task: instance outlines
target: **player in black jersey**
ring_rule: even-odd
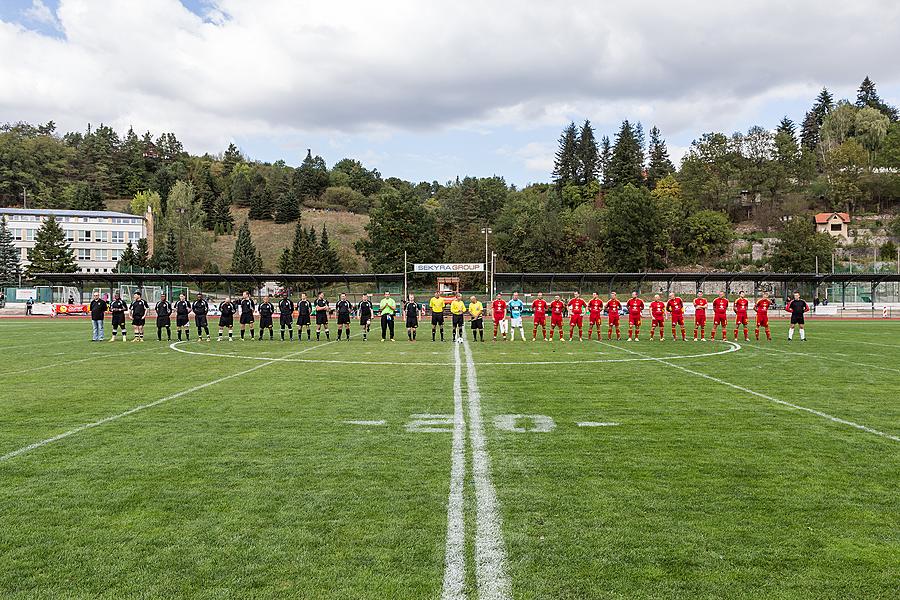
[[[367,335],[370,329],[370,325],[373,314],[373,307],[368,294],[363,294],[362,298],[357,308],[357,314],[358,314],[362,331],[363,341],[367,341]]]
[[[172,311],[172,306],[167,299],[167,295],[163,293],[160,297],[160,301],[155,305],[156,319],[156,323],[158,339],[161,341],[163,328],[165,328],[167,335],[167,341],[171,339],[171,325],[170,318]]]
[[[289,292],[286,297],[282,298],[279,303],[280,327],[281,340],[284,341],[285,337],[285,327],[289,330],[290,339],[293,340],[293,312],[295,307]]]
[[[273,317],[275,310],[275,306],[271,303],[269,295],[264,297],[264,301],[259,305],[258,309],[260,317],[260,329],[259,340],[263,339],[264,332],[267,328],[270,336],[270,340],[274,340],[273,321]]]
[[[416,339],[416,336],[419,318],[420,315],[424,310],[422,306],[416,302],[413,294],[409,294],[408,300],[404,308],[406,316],[406,327],[409,341],[413,343]]]
[[[217,341],[223,341],[223,330],[227,328],[228,332],[228,341],[233,342],[233,335],[234,315],[238,308],[237,304],[232,300],[230,296],[226,296],[225,300],[218,307],[220,312],[218,334]]]
[[[115,292],[113,301],[110,304],[110,309],[112,316],[112,320],[111,324],[112,330],[112,335],[110,342],[116,341],[117,328],[121,328],[122,332],[122,340],[127,342],[127,334],[125,320],[125,314],[128,308],[127,303],[121,299],[120,292]]]
[[[239,302],[240,308],[240,331],[241,339],[245,340],[245,329],[248,324],[250,327],[250,340],[254,339],[255,335],[254,325],[255,321],[254,317],[254,313],[256,306],[248,291],[244,291]]]
[[[809,311],[809,307],[807,303],[800,298],[800,293],[796,290],[793,295],[793,299],[785,305],[785,310],[791,314],[790,327],[788,334],[788,341],[792,341],[794,333],[795,326],[799,326],[800,336],[800,341],[806,341],[805,328],[804,330],[805,320],[805,312]]]
[[[198,293],[196,301],[192,304],[192,311],[195,316],[195,322],[198,332],[198,341],[203,341],[203,334],[205,331],[206,337],[206,341],[211,341],[208,325],[208,317],[209,305],[202,293]]]
[[[184,332],[188,341],[190,338],[189,315],[191,311],[191,304],[188,302],[185,294],[181,293],[179,296],[179,300],[175,302],[174,307],[176,315],[176,324],[178,340],[182,340],[182,330]]]
[[[337,315],[337,339],[341,340],[342,330],[346,330],[346,338],[348,342],[350,339],[350,328],[352,305],[347,299],[346,293],[342,293],[338,302],[336,303],[335,308]]]
[[[134,330],[134,337],[133,342],[143,342],[143,331],[145,322],[146,314],[150,306],[143,300],[141,292],[135,292],[133,296],[133,301],[129,308],[132,318],[132,322]]]
[[[324,293],[320,292],[314,304],[314,306],[316,313],[316,327],[317,342],[320,338],[320,332],[323,326],[325,331],[326,339],[330,339],[330,333],[328,327],[328,321],[329,303],[325,298]]]
[[[311,321],[312,305],[308,299],[306,293],[301,293],[301,297],[296,306],[298,314],[297,318],[298,340],[299,342],[302,338],[303,328],[306,327],[307,339],[311,340]]]

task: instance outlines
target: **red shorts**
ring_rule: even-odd
[[[756,322],[757,326],[768,327],[769,319],[767,313],[761,313],[756,315]]]
[[[570,316],[570,325],[577,326],[583,326],[583,314],[574,314]]]
[[[561,314],[551,314],[551,327],[562,327],[563,323],[563,318]]]
[[[714,316],[714,326],[722,325],[723,327],[727,326],[727,316],[724,314],[716,313]]]
[[[618,326],[619,324],[619,318],[620,316],[618,312],[613,312],[608,315],[608,322],[610,326]]]
[[[602,313],[590,313],[589,317],[589,321],[590,325],[595,325],[600,326],[602,319]]]
[[[505,313],[494,313],[493,316],[493,321],[497,322],[501,321],[505,319]]]
[[[706,313],[704,312],[699,312],[695,313],[695,323],[700,326],[705,326],[706,322]]]
[[[748,325],[748,313],[744,312],[739,312],[741,313],[736,313],[736,325]]]
[[[629,313],[629,325],[638,326],[642,325],[641,324],[641,315],[639,314],[634,315]]]
[[[534,326],[535,325],[542,325],[542,326],[546,324],[546,314],[539,314],[535,313],[533,319]]]
[[[683,313],[679,314],[673,313],[671,319],[672,325],[679,325],[684,326],[684,317]]]
[[[653,327],[657,327],[657,326],[661,328],[664,327],[664,318],[662,319],[658,319],[654,318],[653,320],[652,318],[651,326]]]

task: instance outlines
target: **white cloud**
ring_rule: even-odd
[[[0,65],[0,120],[56,121],[67,130],[102,121],[120,128],[177,132],[191,150],[219,150],[237,136],[278,136],[300,131],[333,135],[362,134],[384,137],[398,131],[430,131],[452,128],[481,131],[504,125],[524,130],[586,117],[612,123],[626,117],[657,124],[665,135],[729,127],[773,98],[811,98],[822,84],[852,86],[868,72],[880,85],[900,83],[895,57],[900,55],[900,4],[892,1],[827,2],[763,0],[751,3],[646,1],[642,3],[475,1],[425,3],[414,0],[321,2],[305,0],[210,0],[206,14],[197,16],[175,0],[112,3],[102,0],[61,0],[55,15],[42,1],[34,0],[27,19],[59,27],[60,37],[46,36],[14,23],[0,22],[0,53],[7,58]],[[546,153],[523,157],[529,168],[546,170]]]
[[[55,15],[49,7],[40,0],[32,0],[32,6],[22,12],[25,19],[31,21],[45,25],[49,25],[55,29],[59,29],[60,25]]]

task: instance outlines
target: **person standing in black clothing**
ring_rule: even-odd
[[[285,327],[289,330],[290,339],[293,340],[293,312],[295,307],[289,293],[279,302],[280,328],[281,341],[284,341],[285,337]]]
[[[180,293],[178,302],[176,300],[174,307],[176,315],[176,324],[178,340],[182,341],[182,330],[186,334],[186,338],[189,342],[190,337],[189,316],[191,309],[191,304],[187,301],[185,293]]]
[[[254,339],[255,335],[254,323],[255,325],[254,313],[256,306],[254,301],[250,296],[248,291],[243,291],[240,303],[240,324],[241,328],[240,332],[242,341],[245,339],[245,329],[248,324],[250,327],[250,340]]]
[[[335,308],[337,315],[337,339],[341,340],[342,330],[346,330],[346,338],[348,342],[350,339],[350,327],[352,307],[351,303],[348,301],[346,293],[342,293],[339,300],[336,304]]]
[[[203,294],[198,292],[196,300],[192,305],[191,309],[195,316],[195,322],[198,332],[198,341],[203,341],[203,334],[205,331],[206,337],[206,341],[211,341],[208,325],[208,317],[209,305]]]
[[[264,330],[268,329],[270,336],[270,340],[274,340],[273,321],[273,317],[275,310],[275,306],[270,301],[270,297],[265,295],[263,303],[259,305],[258,309],[260,317],[260,331],[259,340],[263,339]]]
[[[217,341],[223,341],[223,329],[228,328],[228,341],[233,342],[233,333],[234,315],[238,308],[235,302],[233,302],[230,296],[226,296],[225,300],[218,307],[220,312],[218,334]]]
[[[330,340],[330,335],[328,327],[328,320],[329,304],[325,297],[323,292],[320,292],[314,304],[316,315],[316,323],[317,327],[316,331],[317,337],[317,341],[320,340],[320,332],[323,326],[325,330],[326,338]]]
[[[796,290],[793,295],[793,299],[786,303],[785,310],[791,314],[791,323],[788,335],[788,341],[792,341],[794,333],[795,326],[799,326],[800,338],[801,341],[806,341],[806,337],[804,328],[805,320],[804,316],[805,312],[809,311],[809,307],[807,303],[800,298],[800,293]]]
[[[161,294],[160,301],[155,305],[157,333],[158,340],[161,341],[162,330],[165,328],[167,335],[167,341],[171,341],[171,323],[170,318],[172,311],[172,305],[168,302],[166,294]]]
[[[368,294],[363,294],[362,299],[357,307],[357,311],[359,318],[362,331],[363,341],[367,341],[367,335],[370,329],[370,325],[373,314],[373,307]]]
[[[132,322],[134,329],[134,337],[133,342],[143,342],[144,328],[145,320],[149,305],[143,300],[141,292],[135,292],[133,296],[133,301],[129,308],[132,318]]]
[[[308,299],[306,293],[301,293],[301,297],[296,306],[298,314],[297,319],[298,341],[302,341],[302,336],[303,328],[306,327],[307,340],[311,340],[311,321],[312,305]]]
[[[33,314],[33,309],[34,301],[31,297],[26,300],[26,310],[25,315],[28,316]]]
[[[105,313],[108,308],[107,302],[101,298],[99,292],[95,292],[89,306],[91,315],[92,325],[92,341],[103,341],[104,337],[104,323]]]
[[[127,334],[125,322],[125,314],[128,308],[127,304],[122,300],[119,292],[115,292],[113,300],[110,305],[110,310],[112,314],[112,321],[111,325],[112,329],[112,336],[109,342],[114,342],[116,338],[117,329],[121,327],[122,333],[122,340],[127,342]]]
[[[423,311],[423,307],[416,302],[413,294],[409,294],[408,300],[405,306],[406,318],[406,327],[409,341],[412,342],[416,341],[416,335],[419,317],[421,312]]]

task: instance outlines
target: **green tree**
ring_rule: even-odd
[[[299,203],[290,190],[278,194],[275,203],[275,212],[274,219],[276,223],[288,223],[298,220],[300,216],[300,212]]]
[[[683,253],[691,260],[702,260],[717,256],[723,256],[727,250],[729,244],[733,238],[733,230],[730,221],[726,215],[720,212],[706,210],[693,213],[684,223],[685,235],[687,243]]]
[[[437,234],[435,219],[420,203],[413,190],[409,189],[400,192],[392,191],[380,194],[380,206],[370,211],[370,221],[366,226],[367,238],[357,242],[356,248],[369,262],[375,272],[397,272],[403,269],[403,254],[406,250],[409,263],[434,261],[438,256]]]
[[[604,135],[601,140],[600,147],[599,162],[599,166],[602,178],[602,186],[605,190],[609,188],[609,171],[612,154],[612,149],[610,140],[608,136]]]
[[[230,200],[226,192],[221,192],[218,197],[214,209],[214,230],[219,234],[226,234],[233,232],[234,221],[230,207]]]
[[[639,124],[634,126],[626,119],[622,124],[616,138],[610,159],[608,185],[612,188],[623,187],[630,184],[636,187],[645,185],[643,169],[644,158],[642,135]]]
[[[149,261],[149,248],[147,238],[140,238],[134,250],[135,256],[135,266],[142,269],[147,268]]]
[[[206,229],[213,230],[216,224],[215,205],[217,200],[216,185],[211,173],[209,162],[202,161],[196,170],[192,179],[194,190],[195,201],[199,202],[200,206],[204,213],[204,220],[203,224]]]
[[[292,185],[295,195],[302,200],[306,200],[318,198],[328,186],[329,182],[329,176],[326,164],[323,158],[317,155],[313,156],[309,148],[307,154],[300,166],[294,171],[293,176]]]
[[[204,227],[204,215],[199,203],[194,201],[193,187],[191,183],[179,180],[172,187],[168,197],[162,231],[174,233],[178,243],[177,257],[178,263],[184,270],[188,271],[202,267],[207,261],[209,243],[207,234]]]
[[[323,223],[320,239],[320,247],[319,254],[320,268],[322,272],[331,274],[338,273],[342,271],[339,258],[337,252],[331,245],[325,224]]]
[[[503,265],[516,272],[564,270],[568,267],[561,267],[565,261],[565,245],[564,228],[560,218],[562,211],[559,196],[546,185],[532,185],[520,191],[512,192],[508,201],[501,210],[493,226],[494,234],[494,244]]]
[[[290,274],[295,272],[295,264],[289,248],[284,248],[278,259],[276,268],[280,274]]]
[[[233,252],[231,268],[231,272],[244,274],[249,273],[259,273],[262,269],[262,259],[252,239],[248,221],[244,221],[244,223],[239,227]]]
[[[311,274],[316,272],[315,262],[317,262],[314,251],[310,244],[310,235],[299,220],[296,224],[292,243],[290,249],[290,255],[292,268],[292,272],[307,274]]]
[[[14,238],[7,224],[6,216],[0,216],[0,288],[5,284],[12,284],[18,281],[20,273],[20,256],[19,251],[14,245]]]
[[[243,168],[239,168],[234,171],[231,178],[230,197],[231,203],[239,207],[246,207],[250,205],[251,201],[251,194],[253,189],[247,167],[243,165]]]
[[[346,182],[342,181],[336,183],[330,180],[330,186],[340,186],[345,185],[357,192],[365,196],[370,196],[378,193],[382,190],[383,182],[381,176],[377,169],[367,170],[359,161],[348,158],[345,158],[335,164],[331,172],[331,176],[342,175],[346,176]]]
[[[599,161],[600,160],[599,151],[593,127],[591,125],[589,120],[585,120],[578,134],[578,144],[576,152],[577,158],[577,183],[581,186],[587,186],[598,180],[600,166]]]
[[[223,155],[222,166],[222,173],[223,177],[229,177],[234,169],[237,165],[244,162],[244,158],[240,151],[234,143],[230,143]]]
[[[885,114],[869,106],[865,106],[857,111],[854,125],[855,139],[868,151],[868,165],[870,169],[875,165],[877,153],[885,140],[890,126],[890,120]]]
[[[659,129],[654,125],[650,130],[650,134],[648,150],[648,155],[649,163],[647,171],[647,185],[653,190],[659,181],[665,177],[675,172],[675,167],[669,157],[665,141],[661,137]]]
[[[739,189],[735,187],[740,171],[738,164],[741,158],[728,137],[721,133],[705,133],[700,139],[693,142],[683,161],[678,179],[681,184],[684,196],[696,200],[701,208],[716,210],[728,210],[737,196]]]
[[[35,246],[28,251],[28,259],[30,263],[26,268],[26,272],[29,278],[33,278],[34,274],[42,272],[65,273],[73,273],[77,271],[77,266],[73,252],[66,240],[65,232],[56,220],[54,216],[50,214],[44,221],[35,238]]]
[[[129,212],[136,215],[145,215],[148,206],[150,206],[154,216],[157,220],[162,217],[161,198],[158,192],[145,190],[136,192],[133,197],[129,205]]]
[[[606,196],[606,210],[603,216],[603,224],[602,247],[605,261],[613,270],[623,272],[639,272],[660,266],[660,259],[654,250],[658,244],[662,231],[660,219],[656,206],[651,200],[650,191],[642,186],[636,186],[629,183],[623,187],[615,189]]]
[[[74,191],[70,207],[73,210],[90,211],[99,211],[105,209],[105,203],[102,194],[89,183],[80,182],[75,184]]]
[[[882,100],[877,92],[875,84],[867,75],[862,82],[858,90],[857,95],[856,106],[860,108],[868,107],[878,111],[895,123],[898,119],[898,112],[897,108],[889,105]]]
[[[176,272],[180,269],[177,261],[178,245],[174,232],[168,231],[163,242],[154,253],[151,263],[154,268],[160,271],[167,272]]]
[[[273,206],[271,192],[264,176],[258,171],[253,175],[250,202],[249,218],[255,220],[268,220],[272,219]]]
[[[578,158],[579,138],[578,129],[572,121],[563,131],[558,142],[558,148],[555,155],[554,168],[552,174],[558,190],[562,190],[567,184],[577,183],[579,167]]]
[[[126,244],[125,250],[122,253],[117,263],[116,271],[122,273],[130,273],[136,268],[136,256],[135,249],[129,240]]]
[[[830,264],[831,257],[835,247],[835,240],[828,233],[817,233],[811,220],[802,218],[796,218],[786,223],[783,228],[770,260],[772,270],[779,272],[815,272],[816,257],[820,266]]]

